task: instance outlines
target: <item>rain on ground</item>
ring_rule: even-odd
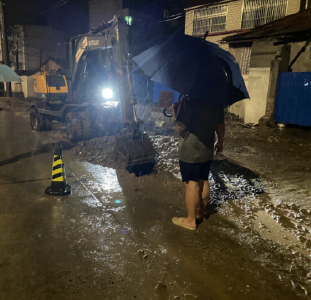
[[[1,152],[0,171],[1,226],[0,299],[228,299],[309,299],[311,289],[310,257],[311,253],[310,161],[311,138],[309,132],[288,128],[282,130],[262,127],[244,128],[230,114],[226,118],[227,129],[224,154],[215,158],[210,175],[210,182],[212,187],[211,202],[206,211],[208,219],[199,225],[197,231],[189,232],[172,224],[172,216],[185,216],[184,188],[179,176],[177,154],[177,132],[154,125],[149,133],[158,154],[154,172],[143,176],[137,176],[110,164],[99,154],[104,153],[110,139],[106,137],[89,140],[74,145],[67,142],[61,123],[54,122],[52,132],[32,132],[28,124],[28,112],[1,110],[0,115]],[[64,197],[49,197],[43,192],[50,184],[51,163],[55,142],[63,141],[67,180],[73,190],[72,195]]]

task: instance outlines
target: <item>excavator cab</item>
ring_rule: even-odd
[[[63,101],[67,98],[68,94],[68,86],[66,76],[62,75],[57,72],[53,72],[49,73],[45,72],[40,75],[34,76],[34,87],[35,97],[44,101]]]

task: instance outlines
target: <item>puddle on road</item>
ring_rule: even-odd
[[[95,196],[91,198],[89,202],[86,197],[85,201],[93,205],[94,198],[97,199],[96,204],[98,206],[104,205],[108,210],[112,212],[116,212],[120,211],[125,207],[126,201],[123,192],[122,188],[119,183],[117,175],[116,170],[111,168],[91,164],[86,162],[82,162],[80,168],[84,170],[82,176],[77,180],[73,184],[73,188],[78,185],[82,184],[87,190],[86,193],[90,192]]]
[[[243,247],[252,249],[252,257],[261,264],[273,264],[273,268],[280,269],[279,275],[288,282],[292,276],[292,270],[299,270],[299,274],[308,274],[304,271],[305,259],[310,257],[311,246],[308,211],[299,212],[295,206],[284,207],[272,203],[270,197],[264,192],[267,183],[259,176],[248,169],[232,163],[226,160],[219,160],[214,162],[211,168],[210,182],[211,188],[211,205],[206,212],[212,214],[217,212],[217,219],[223,220],[221,226],[216,225],[217,235],[222,228],[226,233],[235,231],[229,239]],[[133,230],[137,224],[133,221],[134,209],[139,209],[134,201],[147,201],[149,196],[140,191],[147,188],[147,182],[155,180],[148,176],[142,179],[135,195],[130,197],[128,193],[129,189],[136,191],[135,185],[139,178],[134,177],[128,181],[127,185],[120,185],[118,177],[122,171],[82,162],[82,166],[87,172],[80,177],[81,182],[96,196],[112,215],[118,216],[125,223],[122,227],[122,234]],[[158,174],[169,172],[178,177],[179,169],[177,155],[177,148],[176,137],[163,137],[162,143],[157,136],[158,145],[156,149],[159,154],[159,159],[156,167]],[[173,198],[177,190],[183,191],[183,186],[180,180],[171,178],[171,182],[167,182],[167,191]],[[142,231],[140,235],[149,240],[153,235],[153,230],[158,234],[169,230],[159,224],[155,224],[146,231]],[[205,238],[207,228],[214,228],[215,218],[210,218],[199,231],[202,239]],[[297,280],[303,284],[308,284],[301,275],[299,279],[295,277],[295,288]],[[214,242],[216,253],[221,245]],[[155,220],[146,218],[147,224],[155,222]],[[126,178],[132,178],[127,172]],[[171,248],[166,255],[171,255]],[[155,241],[161,241],[158,236]],[[124,196],[123,188],[127,191]],[[256,252],[260,253],[256,259]]]

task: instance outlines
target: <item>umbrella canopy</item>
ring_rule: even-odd
[[[136,56],[132,59],[152,81],[158,82],[193,99],[201,100],[216,104],[231,105],[238,101],[249,97],[239,66],[234,57],[228,52],[224,50],[217,45],[200,39],[182,34],[176,34],[155,45]]]
[[[22,80],[11,68],[6,65],[0,65],[0,82],[9,82],[18,81],[22,82]]]

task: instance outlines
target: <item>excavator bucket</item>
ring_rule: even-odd
[[[126,136],[116,137],[115,150],[115,159],[119,166],[127,169],[131,173],[135,173],[137,177],[150,173],[153,169],[155,164],[156,154],[157,154],[154,148],[150,139],[147,135],[145,135],[138,139],[130,139]]]

